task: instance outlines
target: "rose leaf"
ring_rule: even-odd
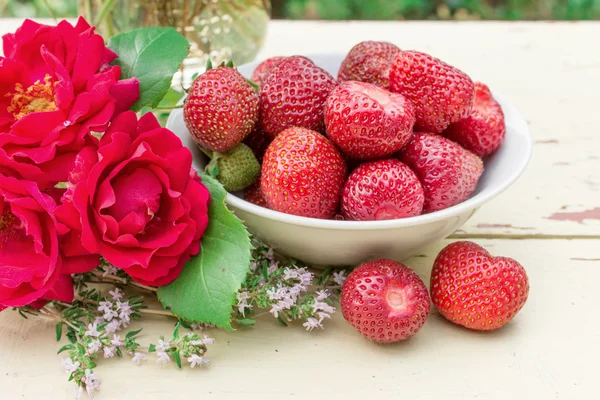
[[[119,56],[113,63],[121,68],[121,79],[136,77],[140,83],[140,99],[132,106],[132,110],[139,111],[143,106],[156,107],[163,98],[171,85],[173,76],[189,52],[189,42],[172,27],[153,27],[149,28],[142,28],[119,34],[109,39],[108,47]]]
[[[211,199],[208,210],[208,226],[202,237],[200,252],[186,263],[179,277],[169,285],[159,288],[158,297],[165,308],[169,308],[174,315],[188,322],[205,323],[232,330],[231,323],[232,308],[236,300],[236,295],[249,272],[252,247],[249,234],[244,225],[225,205],[226,191],[218,181],[208,175],[200,173],[203,182],[211,194]]]

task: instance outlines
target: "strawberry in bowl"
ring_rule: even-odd
[[[282,253],[315,265],[357,265],[372,259],[402,260],[428,244],[443,238],[460,228],[477,209],[508,188],[523,172],[530,157],[532,142],[526,122],[511,103],[499,93],[473,81],[467,74],[432,56],[408,50],[369,44],[357,48],[347,61],[345,54],[319,54],[288,57],[266,63],[257,74],[261,81],[258,118],[252,133],[233,135],[254,150],[261,164],[260,185],[256,175],[245,190],[227,194],[227,204],[255,235]],[[182,110],[172,112],[167,124],[195,154],[194,167],[201,171],[209,161],[186,126]],[[361,60],[369,60],[362,53],[384,51],[381,61],[360,67]],[[249,79],[260,62],[238,67],[239,73]],[[244,111],[229,107],[229,112],[247,115]],[[428,94],[430,100],[419,98],[419,92]],[[339,74],[342,64],[346,69]]]

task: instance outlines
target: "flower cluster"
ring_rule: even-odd
[[[98,265],[100,255],[140,284],[158,286],[168,284],[179,275],[186,261],[200,251],[200,239],[208,223],[207,208],[209,192],[191,168],[192,154],[173,133],[161,127],[151,112],[139,119],[133,111],[126,111],[141,97],[138,78],[121,79],[122,71],[114,62],[118,56],[83,18],[74,25],[62,20],[57,26],[44,25],[28,20],[14,33],[3,36],[4,57],[0,57],[0,250],[0,274],[0,309],[30,305],[39,308],[48,300],[70,302],[74,295],[71,275],[90,271]],[[111,329],[116,329],[116,322],[106,319]],[[125,311],[112,309],[120,315]]]
[[[254,325],[258,309],[266,310],[283,324],[296,320],[303,320],[303,325],[308,331],[318,328],[322,329],[324,320],[329,319],[334,312],[333,301],[345,279],[345,271],[337,271],[332,273],[328,270],[324,271],[314,285],[315,274],[306,267],[293,260],[286,262],[278,260],[273,249],[255,242],[254,259],[250,267],[251,273],[237,295],[237,302],[236,306],[237,322],[241,325]]]

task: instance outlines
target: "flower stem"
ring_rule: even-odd
[[[97,26],[101,24],[101,23],[105,18],[107,14],[111,11],[115,4],[116,0],[106,0],[102,5],[102,7],[99,13],[94,22],[94,25]]]
[[[144,285],[129,281],[130,280],[113,275],[105,275],[97,273],[93,273],[93,275],[101,280],[101,281],[105,279],[108,280],[121,283],[121,284],[153,292],[157,292],[159,288]],[[102,282],[96,282],[99,283],[106,283],[106,281]]]
[[[179,109],[183,108],[183,105],[178,105],[174,106],[158,106],[153,108],[153,110],[166,110],[168,111],[172,110]]]
[[[163,310],[149,309],[145,309],[144,308],[137,310],[137,311],[143,314],[157,315],[161,315],[162,316],[176,318],[176,316],[171,313],[171,312]]]

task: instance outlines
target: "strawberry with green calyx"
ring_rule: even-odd
[[[213,151],[224,152],[233,148],[249,134],[259,117],[259,97],[252,85],[233,67],[231,63],[211,69],[212,65],[209,60],[207,64],[207,71],[196,78],[192,84],[184,104],[184,120],[188,129],[198,144]]]
[[[260,174],[260,165],[250,148],[244,144],[242,142],[232,149],[222,153],[216,152],[212,153],[212,159],[206,167],[207,173],[217,179],[224,187],[227,191],[232,192],[241,190],[251,185],[257,181]]]

